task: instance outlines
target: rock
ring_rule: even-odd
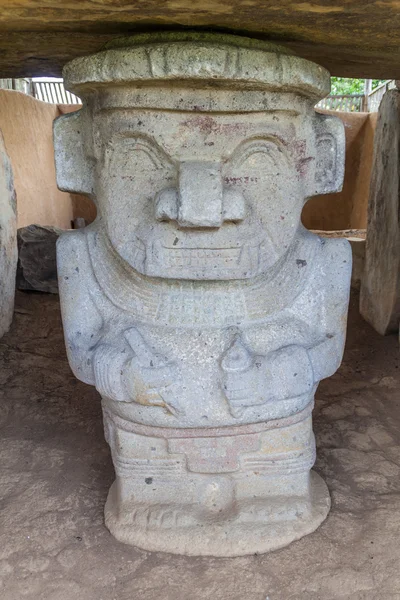
[[[18,229],[17,235],[18,239],[18,255],[17,288],[23,290],[33,290],[57,294],[58,290],[56,258],[56,242],[62,230],[54,227],[35,225],[30,225],[26,227]]]
[[[13,182],[13,178],[11,164],[6,151],[2,134],[0,133],[0,337],[9,330],[12,320],[14,307],[15,285],[15,278],[17,263],[17,243],[16,236],[17,228],[16,205],[16,195]]]
[[[105,509],[105,523],[118,540],[150,550],[193,555],[238,556],[277,549],[315,530],[330,511],[329,491],[321,478],[311,470],[316,455],[311,415],[315,390],[320,380],[334,374],[340,363],[344,346],[351,271],[351,249],[347,240],[321,239],[301,226],[301,213],[307,197],[337,191],[343,182],[344,132],[341,120],[316,113],[312,108],[329,86],[329,74],[318,66],[298,58],[273,44],[236,36],[185,32],[124,38],[97,55],[76,59],[64,71],[66,85],[85,100],[81,112],[58,119],[54,127],[57,180],[61,189],[95,195],[100,217],[87,228],[63,233],[57,245],[61,305],[68,357],[77,378],[96,387],[102,398],[106,438],[111,448],[116,475]]]
[[[384,335],[398,331],[400,319],[400,92],[395,89],[386,92],[381,102],[374,143],[374,152],[369,199],[367,236],[365,254],[365,266],[360,295],[360,313],[380,334]]]

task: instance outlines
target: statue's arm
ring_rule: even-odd
[[[132,392],[125,384],[125,374],[133,354],[127,344],[114,345],[105,339],[106,325],[92,297],[96,294],[101,303],[102,295],[94,276],[86,242],[86,236],[82,230],[64,233],[59,239],[57,245],[57,263],[62,315],[68,359],[72,370],[77,378],[84,382],[95,386],[101,395],[120,401],[131,401]]]
[[[72,371],[78,379],[86,383],[95,385],[95,377],[93,361],[94,350],[100,341],[103,321],[92,299],[89,289],[93,277],[84,231],[64,232],[57,241],[57,266],[61,308],[67,354]]]
[[[312,294],[319,299],[319,306],[316,306],[315,325],[317,329],[319,341],[309,348],[309,354],[314,373],[315,383],[334,374],[339,367],[342,360],[346,337],[347,317],[350,287],[352,260],[351,246],[346,239],[326,239],[323,247],[320,271],[313,281]]]
[[[305,373],[305,351],[312,368],[313,385],[334,374],[339,367],[342,360],[346,336],[347,317],[350,287],[352,260],[351,246],[346,239],[324,239],[321,246],[320,255],[315,265],[315,271],[311,277],[311,284],[294,310],[294,314],[301,320],[305,320],[314,341],[300,345],[290,346],[294,366],[299,367],[303,363],[303,373]],[[278,351],[285,357],[288,349],[283,349]]]
[[[94,353],[93,361],[96,387],[102,395],[117,401],[128,402],[134,402],[148,406],[159,406],[168,409],[172,414],[176,415],[183,412],[179,399],[179,375],[174,364],[165,357],[155,351],[145,340],[135,327],[129,327],[122,333],[126,343],[125,347],[118,348],[105,344],[99,344]]]
[[[234,343],[223,358],[222,363],[224,390],[232,406],[254,405],[277,400],[283,400],[311,393],[312,389],[321,379],[331,376],[338,368],[341,362],[344,348],[351,272],[351,248],[346,240],[328,240],[323,243],[320,257],[316,264],[311,284],[298,300],[292,310],[293,342],[284,345],[264,355],[254,355],[245,346],[238,348],[238,342]],[[306,324],[303,336],[296,335],[295,322]]]
[[[67,352],[70,365],[76,377],[86,383],[95,385],[100,394],[116,401],[129,402],[139,402],[147,405],[164,406],[174,413],[181,412],[175,392],[177,377],[174,366],[152,350],[134,327],[128,328],[119,335],[116,345],[112,343],[113,336],[105,335],[106,328],[112,329],[112,325],[104,323],[92,296],[98,294],[101,303],[101,292],[95,280],[88,252],[84,232],[78,231],[65,233],[59,238],[57,246],[57,262],[62,314]]]

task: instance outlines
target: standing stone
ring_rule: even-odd
[[[384,335],[398,331],[400,319],[400,92],[395,88],[385,93],[380,106],[374,142],[374,152],[368,209],[368,221],[364,271],[361,288],[360,301],[360,313],[380,334]]]
[[[0,131],[0,337],[7,332],[11,324],[14,310],[15,282],[17,262],[17,238],[16,197],[10,160],[6,152],[3,137]]]
[[[18,253],[17,284],[17,288],[23,290],[32,290],[57,294],[58,288],[56,258],[56,243],[59,236],[63,230],[55,227],[37,225],[33,224],[23,228],[19,228],[17,233]]]
[[[314,113],[313,105],[330,90],[328,72],[269,43],[226,35],[180,33],[145,35],[117,40],[100,53],[72,61],[64,70],[67,87],[85,100],[82,111],[57,120],[54,128],[58,182],[61,189],[88,194],[97,201],[98,219],[87,228],[63,234],[58,241],[58,274],[67,349],[71,366],[78,379],[95,386],[101,394],[106,438],[111,448],[116,475],[105,509],[105,523],[118,540],[144,548],[193,555],[234,556],[277,549],[315,530],[329,512],[329,493],[323,480],[311,470],[316,457],[311,415],[317,382],[333,374],[340,364],[344,345],[352,256],[347,240],[320,239],[303,228],[300,218],[304,203],[311,195],[337,191],[343,182],[344,134],[340,120]]]

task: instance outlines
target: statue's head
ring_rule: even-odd
[[[143,275],[161,278],[199,280],[248,279],[266,273],[289,249],[300,226],[301,213],[306,200],[313,195],[338,191],[342,185],[344,162],[344,128],[338,119],[315,113],[314,104],[329,92],[329,74],[322,67],[291,55],[287,50],[265,42],[234,36],[194,33],[169,33],[118,39],[98,54],[74,60],[66,66],[64,73],[67,88],[83,98],[83,110],[56,120],[54,128],[58,184],[61,189],[88,194],[97,205],[98,216],[115,250],[128,264]]]

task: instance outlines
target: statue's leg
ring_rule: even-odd
[[[330,506],[329,493],[323,480],[314,472],[310,471],[315,459],[315,448],[309,411],[305,414],[252,427],[218,428],[211,430],[167,430],[163,428],[140,426],[117,417],[108,411],[105,404],[104,414],[107,439],[111,448],[117,478],[110,491],[105,511],[106,525],[118,540],[147,549],[182,554],[225,556],[243,555],[277,549],[315,530],[326,517]]]

